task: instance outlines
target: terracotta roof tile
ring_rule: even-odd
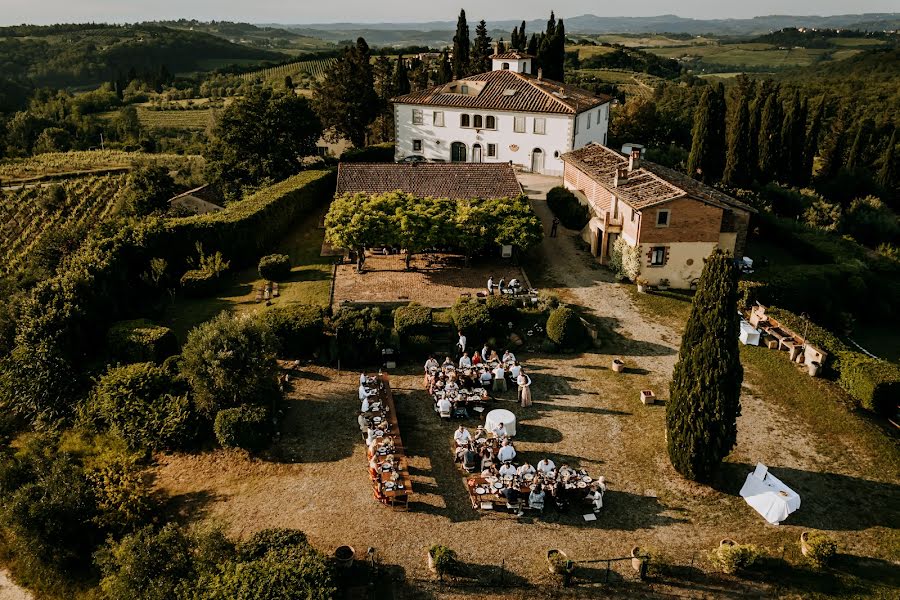
[[[380,194],[399,190],[420,197],[460,199],[471,198],[501,198],[516,197],[522,194],[522,189],[511,166],[506,163],[339,163],[336,195],[351,193]]]
[[[753,208],[715,189],[674,170],[645,160],[641,160],[640,167],[629,174],[626,182],[619,182],[618,186],[614,185],[615,173],[619,167],[627,167],[629,160],[614,150],[597,144],[590,144],[582,148],[562,155],[561,159],[583,171],[594,180],[612,192],[623,201],[638,210],[679,198],[688,197],[723,208],[735,208],[752,212],[757,212]]]
[[[461,108],[499,110],[515,112],[527,112],[569,114],[576,114],[611,101],[609,96],[594,94],[586,90],[569,85],[507,70],[494,70],[472,76],[443,85],[401,96],[392,99],[393,103],[428,105]],[[448,91],[449,86],[462,82],[484,82],[480,92],[467,95]]]
[[[535,58],[534,56],[529,54],[516,51],[508,51],[506,52],[492,55],[491,58],[494,59],[531,59]]]

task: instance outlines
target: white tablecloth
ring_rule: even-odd
[[[494,409],[487,413],[485,427],[490,433],[497,425],[501,423],[505,426],[507,433],[510,437],[514,437],[516,434],[516,417],[511,411],[503,409]]]
[[[788,515],[800,507],[801,500],[799,495],[774,476],[767,472],[762,480],[755,473],[749,473],[744,485],[740,491],[740,495],[745,498],[746,502],[765,518],[770,523],[777,524],[786,519]]]

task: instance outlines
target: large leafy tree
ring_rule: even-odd
[[[452,63],[453,79],[459,79],[467,76],[471,73],[470,56],[470,37],[469,28],[467,24],[465,10],[461,10],[458,19],[457,28],[453,40],[453,52]]]
[[[743,376],[738,347],[739,323],[735,308],[737,301],[737,269],[731,254],[717,250],[706,261],[692,304],[691,314],[686,325],[670,388],[670,398],[666,406],[667,444],[671,463],[680,474],[694,481],[709,481],[736,443],[737,427],[736,419],[740,414],[740,393]]]
[[[482,73],[491,69],[491,54],[492,56],[491,38],[488,34],[488,29],[485,21],[482,19],[476,27],[476,33],[473,45],[471,58],[472,66],[471,72],[476,73]]]
[[[284,179],[298,172],[301,167],[300,158],[315,154],[317,141],[322,131],[321,123],[307,100],[291,91],[278,91],[268,88],[254,88],[242,99],[235,101],[220,113],[207,149],[208,168],[212,179],[220,183],[225,194],[232,199],[239,197],[242,188],[260,186]]]
[[[367,129],[377,116],[379,112],[378,96],[374,87],[374,76],[369,47],[363,38],[358,38],[357,43],[346,48],[340,58],[326,71],[324,81],[314,89],[313,104],[330,139],[346,138],[357,147],[365,146]]]
[[[165,212],[169,207],[168,201],[174,196],[176,190],[175,183],[167,168],[161,165],[147,165],[135,169],[129,174],[125,198],[125,208],[130,214],[141,216]]]

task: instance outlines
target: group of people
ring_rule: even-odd
[[[527,460],[515,463],[517,452],[502,423],[498,423],[490,433],[480,424],[473,435],[461,424],[454,433],[454,451],[456,459],[468,473],[477,473],[489,483],[499,482],[501,486],[495,493],[505,499],[508,505],[518,507],[518,513],[523,515],[523,506],[542,512],[549,497],[557,511],[563,512],[575,501],[584,500],[590,502],[595,513],[603,507],[603,496],[607,488],[604,477],[595,481],[583,470],[577,470],[564,463],[558,468],[550,458],[543,458],[533,467]],[[493,434],[491,439],[487,433]],[[499,446],[494,444],[499,440]]]
[[[509,294],[517,294],[521,292],[522,288],[521,282],[516,278],[512,278],[507,284],[504,278],[501,277],[497,283],[495,283],[492,275],[489,275],[486,286],[488,295],[493,295],[496,288],[500,295]]]

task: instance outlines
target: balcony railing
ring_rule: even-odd
[[[621,215],[613,217],[609,212],[602,212],[600,218],[603,229],[609,231],[614,229],[621,231],[623,223],[623,218]]]

